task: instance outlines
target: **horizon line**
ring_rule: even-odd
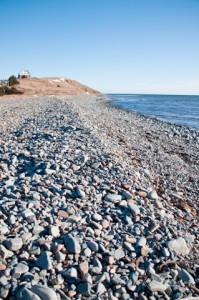
[[[116,95],[152,95],[167,96],[199,96],[199,94],[174,94],[168,93],[170,94],[162,93],[123,93],[111,92],[111,93],[109,92],[107,93],[103,93],[101,94],[111,95],[115,94]]]

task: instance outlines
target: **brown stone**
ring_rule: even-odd
[[[136,238],[134,237],[126,236],[125,239],[127,242],[135,244],[133,243],[136,243]]]
[[[104,221],[103,219],[101,223],[103,228],[106,229],[109,227],[109,223],[105,218]]]
[[[68,218],[68,213],[66,211],[60,210],[58,212],[58,216],[64,218]]]
[[[151,232],[155,232],[160,226],[159,224],[155,225],[150,229]]]
[[[135,220],[137,222],[141,221],[140,220],[140,216],[138,215],[136,215]]]
[[[55,253],[61,251],[64,246],[65,245],[59,244],[55,247],[54,252]]]
[[[76,291],[72,290],[68,292],[68,297],[70,297],[70,298],[76,295]]]
[[[148,247],[149,246],[146,245],[142,246],[141,251],[141,255],[145,257],[146,256],[148,255],[149,251]]]
[[[88,273],[88,269],[89,267],[88,262],[86,259],[85,261],[79,264],[80,273],[82,277],[87,273]]]
[[[0,213],[0,219],[5,220],[8,218],[1,212]]]
[[[108,256],[106,260],[108,261],[106,262],[110,265],[113,265],[115,262],[115,260],[113,256]]]
[[[143,191],[139,191],[138,194],[139,196],[145,198],[147,195],[147,193]]]
[[[6,269],[6,265],[2,264],[0,264],[0,271],[2,271]]]
[[[128,184],[122,184],[122,187],[127,190],[130,190],[131,186]]]
[[[77,262],[79,260],[80,254],[78,253],[77,252],[74,256],[74,260]]]

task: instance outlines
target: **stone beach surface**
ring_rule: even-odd
[[[199,206],[198,200],[199,194],[199,131],[167,123],[113,107],[101,96],[87,95],[65,96],[57,95],[26,99],[0,100],[0,287],[0,299],[47,300],[78,299],[141,299],[199,299],[199,224],[198,220]]]

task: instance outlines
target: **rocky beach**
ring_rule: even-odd
[[[111,106],[102,95],[57,95],[18,99],[0,100],[0,287],[0,299],[22,300],[107,299],[113,300],[144,299],[199,299],[199,187],[199,131],[193,129],[164,122]]]

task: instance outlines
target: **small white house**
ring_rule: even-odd
[[[18,78],[26,78],[31,77],[30,72],[27,70],[23,70],[18,74]]]

